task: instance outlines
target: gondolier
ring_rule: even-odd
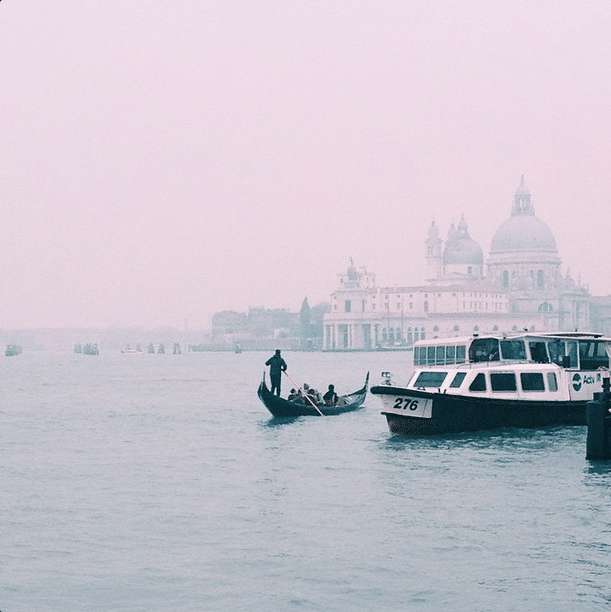
[[[275,353],[271,358],[266,361],[265,365],[270,367],[271,393],[280,396],[281,392],[281,380],[282,372],[287,371],[287,364],[281,356],[281,350],[276,349]]]

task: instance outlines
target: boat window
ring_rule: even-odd
[[[577,342],[572,341],[567,343],[567,354],[569,359],[564,367],[578,368],[578,359]]]
[[[491,387],[493,391],[517,391],[516,381],[515,373],[491,373],[490,376],[491,383]]]
[[[446,363],[451,364],[455,363],[456,351],[456,347],[454,346],[450,346],[446,347]]]
[[[548,343],[548,349],[551,361],[559,365],[563,365],[564,361],[565,353],[565,345],[564,341],[555,340]]]
[[[474,379],[469,387],[469,390],[476,392],[482,391],[486,391],[486,384],[485,375],[482,373],[478,373]]]
[[[526,392],[539,391],[545,391],[543,373],[527,372],[521,372],[520,377],[522,390]]]
[[[579,354],[582,361],[586,358],[588,357],[588,350],[591,346],[592,343],[585,341],[580,341],[579,344]]]
[[[421,387],[425,388],[428,387],[440,387],[443,383],[447,375],[447,372],[438,372],[424,371],[419,374],[417,379],[414,384],[414,387],[420,388]]]
[[[445,364],[445,346],[437,346],[436,351],[436,363],[437,365],[441,365]]]
[[[464,363],[466,359],[466,346],[464,345],[460,345],[456,347],[456,363]]]
[[[436,352],[434,346],[429,346],[427,349],[427,363],[430,364],[434,364],[435,362],[435,356]]]
[[[546,346],[544,342],[536,341],[529,342],[529,347],[531,356],[531,360],[537,363],[548,363],[549,361],[547,354]]]
[[[549,391],[553,391],[554,392],[558,390],[556,375],[554,372],[548,372],[547,374],[547,378]]]
[[[461,386],[466,376],[466,372],[460,372],[455,375],[455,376],[450,385],[451,388],[457,388]]]
[[[600,358],[608,357],[607,348],[607,344],[602,342],[597,342],[597,349],[596,356]]]
[[[596,341],[581,341],[580,339],[579,343],[580,365],[580,369],[585,370],[595,370],[601,367],[609,367],[609,359],[606,352],[604,343]]]
[[[426,347],[422,346],[420,346],[416,349],[418,352],[418,360],[416,363],[419,365],[426,365]]]
[[[420,354],[420,359],[419,361],[420,365],[426,365],[427,363],[427,355],[429,352],[431,347],[429,347],[423,346],[418,349]]]
[[[499,341],[495,338],[479,338],[474,340],[473,340],[469,348],[469,360],[472,362],[480,362],[497,361],[500,359],[499,354]]]
[[[501,340],[500,344],[502,357],[505,360],[526,360],[526,352],[525,345],[523,340]]]
[[[415,349],[414,360],[415,365],[425,365],[426,361],[426,348],[424,347],[416,347]]]

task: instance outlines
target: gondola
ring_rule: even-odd
[[[265,375],[258,389],[258,396],[266,407],[274,417],[322,416],[331,416],[353,411],[359,409],[365,400],[368,388],[369,373],[367,373],[364,386],[359,390],[347,395],[340,396],[340,403],[345,405],[326,406],[321,404],[315,407],[310,404],[304,404],[287,400],[272,394],[266,384]]]

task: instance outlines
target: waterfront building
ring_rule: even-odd
[[[261,307],[252,307],[246,312],[223,311],[213,314],[211,336],[213,346],[217,348],[226,347],[232,348],[238,343],[242,349],[252,350],[256,348],[260,350],[268,350],[272,348],[295,348],[299,346],[300,328],[299,313],[290,312],[286,309],[268,309]]]
[[[320,350],[321,346],[323,316],[328,309],[328,303],[322,303],[310,307],[306,296],[303,301],[299,312],[292,312],[286,309],[268,309],[261,307],[252,307],[246,312],[224,311],[215,313],[212,318],[210,350],[233,350],[237,344],[243,350],[271,350],[277,348],[288,350]]]
[[[487,263],[480,245],[470,236],[467,223],[463,215],[457,226],[451,225],[445,241],[441,239],[438,227],[432,222],[425,240],[426,285],[378,287],[375,282],[375,275],[363,267],[357,268],[351,260],[347,272],[340,274],[339,287],[331,296],[331,309],[324,317],[323,350],[364,350],[409,348],[417,339],[464,335],[481,332],[508,332],[526,329],[533,331],[584,330],[591,329],[590,304],[592,299],[586,286],[572,279],[570,273],[563,274],[554,236],[549,227],[536,216],[531,197],[523,178],[515,194],[510,217],[500,225],[494,235]]]

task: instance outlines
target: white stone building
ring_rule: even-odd
[[[416,340],[426,337],[443,337],[493,331],[507,332],[527,328],[531,330],[590,330],[589,310],[590,296],[586,287],[573,281],[568,273],[563,277],[554,236],[548,226],[535,216],[531,198],[523,179],[515,195],[510,218],[500,225],[493,238],[487,264],[480,246],[470,235],[463,215],[457,227],[451,226],[445,242],[441,240],[437,226],[432,223],[425,241],[426,285],[407,287],[376,287],[374,275],[363,268],[356,268],[351,260],[347,273],[341,274],[339,288],[331,295],[331,310],[324,317],[323,350],[367,350],[408,347]]]

